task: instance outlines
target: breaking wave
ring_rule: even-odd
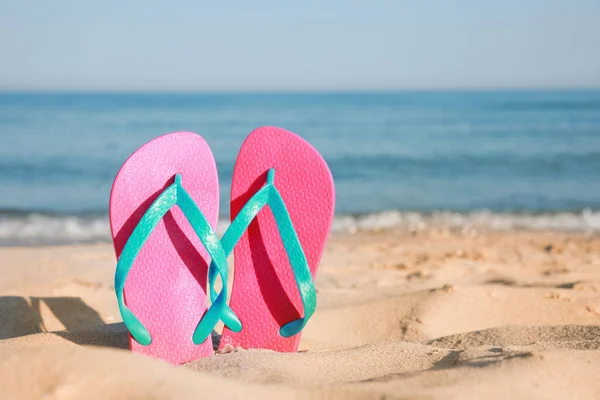
[[[418,231],[433,228],[464,231],[481,230],[485,231],[542,230],[594,233],[600,232],[600,210],[585,209],[577,212],[570,211],[547,213],[507,213],[484,211],[460,212],[442,211],[425,213],[395,210],[361,215],[340,215],[335,218],[332,229],[333,233],[391,229]],[[107,215],[96,214],[86,215],[70,215],[35,212],[0,211],[0,245],[6,246],[15,245],[40,245],[105,242],[111,242],[110,228]],[[217,233],[221,236],[229,224],[223,220],[219,222]]]

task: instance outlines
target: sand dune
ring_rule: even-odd
[[[112,248],[106,245],[0,249],[0,383],[2,398],[78,399],[83,398],[198,398],[216,396],[223,398],[483,398],[600,398],[600,347],[600,237],[548,232],[473,233],[442,231],[409,232],[385,231],[332,236],[317,281],[320,306],[303,334],[300,353],[282,354],[269,351],[235,349],[179,367],[128,353],[126,333],[113,298],[112,279],[114,268]]]

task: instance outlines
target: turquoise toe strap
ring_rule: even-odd
[[[316,305],[316,291],[307,260],[282,197],[274,184],[275,169],[268,170],[266,185],[253,195],[238,214],[225,233],[221,240],[221,244],[226,256],[230,254],[234,247],[248,227],[265,205],[269,206],[277,224],[279,233],[295,277],[304,309],[304,317],[298,319],[285,324],[280,329],[281,336],[288,337],[295,335],[301,331],[315,311]],[[211,262],[209,270],[210,297],[213,302],[217,299],[219,295],[214,288],[218,266]],[[230,327],[229,318],[234,318],[239,321],[231,309],[222,314],[223,322]]]
[[[146,328],[126,305],[124,301],[124,288],[126,279],[133,264],[141,249],[162,218],[174,205],[178,205],[208,252],[211,258],[211,269],[220,275],[223,282],[227,282],[227,262],[225,253],[215,233],[197,205],[181,184],[181,176],[177,173],[174,183],[164,190],[148,209],[132,232],[118,260],[115,276],[115,290],[120,311],[125,325],[135,340],[143,345],[149,345],[152,341],[151,335]],[[221,292],[215,295],[212,305],[207,311],[198,324],[193,335],[194,344],[200,344],[208,338],[223,313],[227,314],[234,330],[242,325],[235,315],[229,315],[230,309],[225,304],[227,297],[227,288],[224,284]],[[211,286],[211,295],[214,290]]]

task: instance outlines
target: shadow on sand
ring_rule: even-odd
[[[37,333],[48,332],[44,324],[41,312],[41,307],[44,303],[53,314],[65,327],[64,331],[49,332],[80,345],[91,345],[127,349],[128,345],[127,331],[122,323],[105,324],[99,314],[78,297],[32,297],[28,298],[16,296],[0,296],[0,340],[14,338]]]

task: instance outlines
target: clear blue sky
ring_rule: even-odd
[[[161,1],[1,0],[0,5],[0,90],[348,90],[437,88],[520,87],[600,87],[600,0],[438,0],[369,0],[302,0]]]

